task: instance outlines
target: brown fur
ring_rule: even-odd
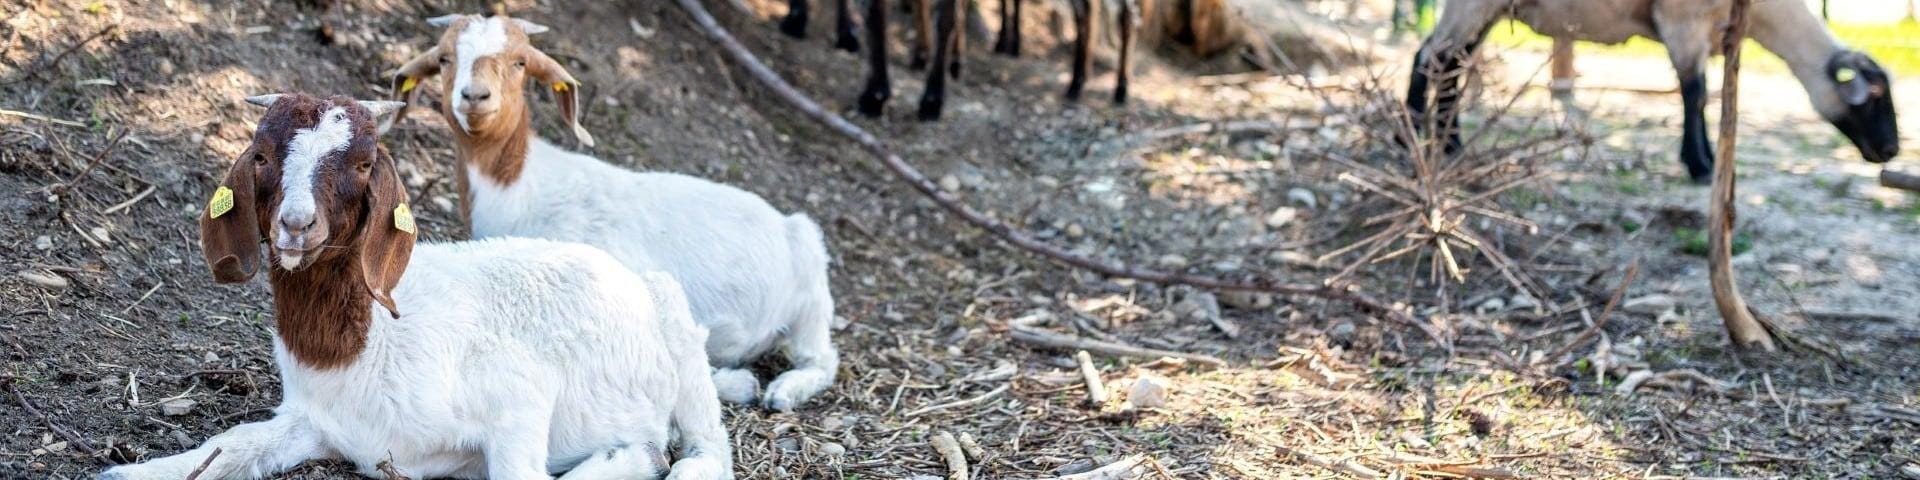
[[[202,214],[202,245],[217,282],[236,283],[249,280],[259,264],[261,239],[267,237],[283,195],[278,181],[287,146],[297,130],[313,127],[326,110],[344,106],[353,125],[353,138],[347,149],[322,160],[315,177],[316,222],[328,231],[348,234],[328,236],[303,267],[296,271],[270,266],[269,283],[275,296],[275,316],[281,338],[291,354],[303,364],[320,370],[348,365],[365,346],[367,329],[372,321],[369,305],[377,302],[398,317],[397,307],[389,295],[405,272],[415,237],[394,227],[393,210],[408,200],[390,155],[377,144],[369,112],[350,98],[339,96],[324,99],[291,93],[271,105],[257,128],[252,142],[221,183],[235,190],[233,210],[217,219]]]

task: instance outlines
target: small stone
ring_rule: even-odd
[[[1085,233],[1084,227],[1077,223],[1070,223],[1065,229],[1065,233],[1068,238],[1073,238],[1075,239],[1083,237]]]
[[[1291,207],[1281,207],[1276,209],[1266,217],[1265,222],[1268,227],[1277,228],[1282,227],[1294,221],[1298,216],[1298,209]]]
[[[1655,294],[1635,298],[1627,300],[1622,306],[1624,310],[1634,313],[1648,315],[1657,315],[1675,309],[1677,305],[1677,298],[1662,294]]]
[[[180,448],[187,449],[191,449],[198,446],[198,442],[189,436],[185,431],[179,430],[173,430],[169,433],[171,438]]]
[[[774,443],[778,449],[783,452],[792,453],[800,451],[800,441],[798,438],[789,437],[785,438],[781,438]]]
[[[846,427],[847,422],[843,417],[835,416],[829,416],[821,420],[819,427],[824,430],[837,431]]]
[[[955,175],[945,175],[938,182],[941,189],[950,192],[957,192],[961,186],[960,181]]]
[[[1288,190],[1287,197],[1290,202],[1306,206],[1309,210],[1317,207],[1317,198],[1313,191],[1300,187],[1296,187]]]
[[[156,69],[161,76],[172,76],[176,69],[175,64],[170,60],[165,58],[161,58],[158,63]]]
[[[1222,304],[1240,310],[1258,310],[1270,307],[1274,304],[1274,299],[1271,294],[1255,292],[1239,291],[1230,291],[1219,294],[1219,299]]]
[[[1503,311],[1507,309],[1507,304],[1506,300],[1498,297],[1494,297],[1487,300],[1481,304],[1475,307],[1476,313],[1483,314],[1498,312]]]
[[[190,413],[197,404],[197,402],[190,399],[181,398],[165,401],[161,405],[162,414],[166,416],[181,416]]]
[[[28,271],[19,272],[19,277],[31,284],[49,289],[64,289],[69,286],[69,282],[63,277],[51,274]]]
[[[111,243],[111,236],[109,231],[103,227],[94,227],[89,231],[94,238],[102,243]]]
[[[70,444],[66,441],[60,441],[48,445],[44,447],[47,452],[54,453],[60,453],[66,451]]]
[[[214,363],[219,361],[220,357],[215,353],[210,351],[205,353],[202,360],[206,363]]]
[[[1162,256],[1157,260],[1157,264],[1164,268],[1177,269],[1186,267],[1190,262],[1186,257],[1176,254],[1167,254]]]
[[[34,247],[38,250],[49,250],[53,247],[53,243],[51,237],[46,235],[42,235],[35,238]]]
[[[1910,479],[1920,480],[1920,463],[1910,463],[1900,468],[1900,473],[1904,476]]]
[[[846,448],[838,443],[828,442],[821,445],[819,448],[820,453],[825,456],[831,458],[837,458],[844,457],[847,452]]]
[[[1530,310],[1540,306],[1539,302],[1529,295],[1525,294],[1520,294],[1513,297],[1509,302],[1510,308],[1517,310]]]
[[[1130,389],[1127,404],[1134,408],[1161,408],[1167,406],[1167,380],[1151,375],[1147,375],[1136,380]]]
[[[1201,291],[1197,291],[1187,295],[1181,300],[1170,307],[1170,311],[1178,318],[1187,318],[1204,321],[1209,321],[1219,317],[1220,313],[1219,301],[1213,293]]]
[[[1357,328],[1352,322],[1343,322],[1329,329],[1328,336],[1332,339],[1339,342],[1350,342],[1356,334]]]

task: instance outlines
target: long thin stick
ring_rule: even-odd
[[[1738,290],[1731,264],[1733,230],[1735,219],[1735,153],[1738,117],[1737,102],[1742,41],[1745,37],[1747,11],[1752,0],[1734,0],[1731,11],[1731,24],[1724,44],[1725,60],[1722,90],[1722,112],[1720,122],[1720,145],[1714,169],[1709,225],[1710,259],[1710,281],[1712,294],[1732,342],[1738,347],[1771,352],[1777,349],[1771,334],[1761,325]]]
[[[29,413],[39,418],[48,428],[61,436],[73,446],[103,465],[115,465],[112,461],[100,456],[94,448],[82,438],[54,422],[52,418],[32,405],[14,386],[15,375],[8,374],[0,377],[0,385]]]
[[[1097,368],[1093,364],[1088,351],[1082,350],[1076,353],[1076,359],[1079,365],[1079,369],[1088,392],[1087,401],[1088,405],[1097,408],[1105,404],[1107,397],[1102,378]]]
[[[1265,292],[1286,295],[1303,295],[1348,302],[1384,315],[1397,322],[1420,327],[1425,326],[1407,313],[1362,293],[1335,286],[1287,283],[1267,278],[1241,280],[1154,270],[1130,265],[1109,263],[1070,252],[1037,239],[1030,234],[986,215],[966,205],[895,154],[874,135],[843,118],[827,111],[776,74],[721,26],[697,0],[677,0],[678,5],[689,14],[704,34],[716,43],[753,78],[803,115],[856,142],[902,180],[954,215],[988,232],[1015,247],[1050,259],[1058,263],[1107,275],[1165,284],[1184,284],[1208,289]],[[1437,341],[1445,342],[1431,329],[1422,328],[1423,332]]]
[[[1637,276],[1639,268],[1639,260],[1635,259],[1626,271],[1623,278],[1599,316],[1587,330],[1573,340],[1552,352],[1543,358],[1552,365],[1559,365],[1559,359],[1598,335],[1602,331],[1608,320]]]
[[[986,401],[1009,390],[1011,384],[1007,384],[983,394],[975,397],[963,400],[936,405],[921,408],[904,414],[907,418],[927,413],[949,409],[975,405]]]
[[[222,448],[216,447],[202,463],[185,477],[185,480],[195,480],[199,478],[211,464],[222,452]]]
[[[1295,458],[1304,463],[1343,473],[1356,478],[1369,479],[1383,478],[1384,474],[1353,462],[1344,460],[1333,460],[1302,452],[1283,446],[1275,446],[1276,453],[1283,459]]]
[[[1226,362],[1218,358],[1206,355],[1138,347],[1122,344],[1072,336],[1027,328],[1014,328],[1009,332],[1013,340],[1056,350],[1067,351],[1081,350],[1115,356],[1151,359],[1166,357],[1176,358],[1217,367],[1225,366]]]

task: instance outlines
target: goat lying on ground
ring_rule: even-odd
[[[547,30],[543,26],[503,16],[452,15],[429,20],[434,25],[448,27],[437,45],[400,68],[392,78],[395,96],[411,100],[421,80],[439,73],[447,100],[441,103],[463,165],[461,181],[465,210],[475,238],[510,235],[580,242],[603,248],[637,271],[667,271],[684,284],[696,321],[710,329],[707,346],[722,398],[735,403],[751,402],[759,382],[743,367],[778,344],[794,367],[768,385],[762,404],[775,410],[790,410],[831,386],[839,361],[829,336],[834,307],[827,274],[829,260],[819,228],[804,215],[783,215],[759,196],[733,187],[679,174],[630,172],[586,155],[569,152],[533,136],[524,87],[530,75],[542,87],[552,87],[568,124],[583,144],[592,145],[592,139],[578,123],[578,82],[557,62],[528,44],[527,35]]]
[[[1432,125],[1447,136],[1447,153],[1453,153],[1461,147],[1457,125],[1460,69],[1495,22],[1509,16],[1558,41],[1577,40],[1619,44],[1637,35],[1664,42],[1680,81],[1684,107],[1682,146],[1679,157],[1696,183],[1710,179],[1713,151],[1708,138],[1704,111],[1707,89],[1705,77],[1706,61],[1718,46],[1729,16],[1730,0],[1657,1],[1649,0],[1455,0],[1448,2],[1432,36],[1422,46],[1414,64],[1406,103],[1419,129]],[[1899,137],[1888,75],[1870,56],[1843,46],[1802,1],[1765,1],[1752,4],[1749,31],[1753,39],[1785,60],[1808,93],[1815,109],[1851,140],[1868,162],[1883,163],[1899,154]],[[1434,120],[1425,120],[1430,77],[1436,79]]]
[[[937,120],[942,113],[949,77],[958,77],[965,40],[961,34],[968,9],[968,0],[913,0],[915,4],[915,22],[918,32],[911,67],[931,66],[916,115],[921,120]],[[1074,12],[1076,29],[1071,77],[1065,97],[1077,101],[1081,96],[1091,68],[1095,20],[1106,0],[1068,0]],[[870,48],[868,54],[868,78],[858,101],[858,110],[869,118],[881,115],[892,93],[885,48]],[[1113,102],[1124,103],[1127,97],[1131,50],[1137,23],[1138,0],[1116,0],[1120,42]],[[995,48],[995,52],[1013,56],[1019,55],[1019,0],[1002,0],[1002,24]],[[887,0],[871,0],[866,18],[868,45],[884,46],[886,39]]]
[[[663,467],[668,443],[676,440],[684,452],[670,479],[730,479],[730,443],[704,361],[704,331],[695,324],[677,283],[663,274],[637,275],[597,248],[526,238],[415,246],[414,225],[393,161],[376,139],[372,119],[400,104],[291,94],[255,97],[248,101],[269,107],[247,151],[233,164],[201,220],[201,246],[218,283],[244,283],[259,269],[262,238],[271,242],[269,273],[278,330],[274,351],[283,386],[283,400],[271,420],[237,426],[188,452],[106,471],[101,479],[180,480],[219,449],[200,480],[263,478],[315,459],[344,459],[371,477],[382,461],[415,478],[550,479],[553,473],[569,471],[562,479],[651,478]]]

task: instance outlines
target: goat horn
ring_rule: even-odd
[[[428,18],[426,19],[426,23],[432,26],[439,27],[444,27],[467,15],[465,14],[449,14],[440,16]]]
[[[246,102],[256,106],[269,107],[274,104],[277,100],[286,94],[266,94],[246,98]]]

